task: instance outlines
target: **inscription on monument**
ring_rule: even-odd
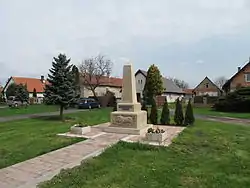
[[[131,111],[132,109],[132,105],[122,105],[118,107],[120,108],[119,109],[123,111]]]

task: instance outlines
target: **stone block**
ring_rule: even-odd
[[[81,135],[88,133],[91,131],[91,127],[89,126],[84,127],[80,127],[76,125],[75,125],[71,127],[70,132],[70,133],[74,134]]]
[[[167,139],[167,132],[163,132],[165,133],[146,133],[146,139],[147,141],[158,142],[162,142]]]
[[[114,127],[135,128],[139,128],[147,126],[147,113],[146,111],[132,112],[124,112],[118,111],[116,112],[112,112],[111,115],[111,126]]]

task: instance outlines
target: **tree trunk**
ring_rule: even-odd
[[[96,100],[99,102],[96,94],[95,89],[91,89],[95,99]]]
[[[62,105],[60,105],[60,119],[63,120],[63,112],[64,106]]]

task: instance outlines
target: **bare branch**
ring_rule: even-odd
[[[218,77],[215,81],[215,83],[221,90],[223,86],[227,81],[227,80],[224,76],[220,76],[222,77]]]
[[[84,60],[79,66],[79,70],[81,79],[84,86],[92,91],[94,96],[96,96],[95,91],[96,88],[105,82],[107,82],[107,78],[110,76],[112,69],[113,64],[111,60],[106,58],[105,57],[105,56],[99,54],[98,56],[89,58]]]
[[[175,78],[168,78],[171,80],[180,88],[182,89],[186,89],[189,88],[189,84],[183,80],[182,80]]]

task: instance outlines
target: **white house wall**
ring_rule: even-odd
[[[95,91],[97,96],[101,96],[105,95],[107,91],[113,92],[116,97],[119,98],[121,97],[121,88],[115,87],[108,87],[104,86],[100,86],[98,87],[97,87]],[[83,88],[81,88],[81,97],[86,97],[93,96],[93,92],[85,87]]]
[[[145,82],[146,82],[146,78],[143,74],[139,73],[135,76],[136,86],[136,93],[140,93],[141,94],[141,98],[143,93]]]
[[[44,94],[42,93],[37,93],[37,98],[43,98],[44,96]],[[29,93],[29,98],[32,98],[33,96],[33,92]]]
[[[165,93],[163,94],[162,95],[162,96],[166,96],[167,101],[170,103],[175,102],[179,96],[180,99],[185,96],[181,94],[171,94]]]
[[[198,96],[208,95],[211,96],[219,96],[218,92],[199,92],[195,95]]]

